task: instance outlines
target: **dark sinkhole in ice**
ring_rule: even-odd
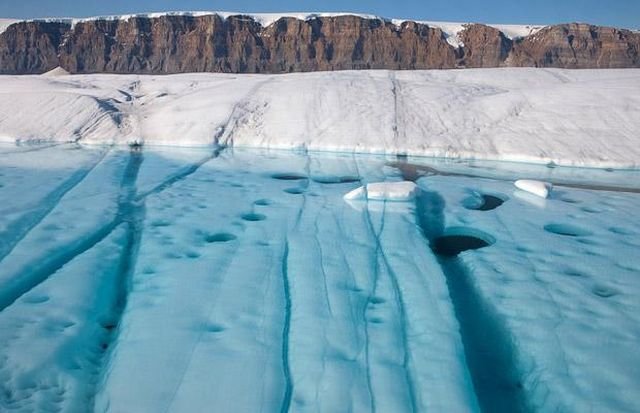
[[[492,245],[496,241],[493,237],[480,231],[467,228],[452,228],[448,230],[442,235],[433,239],[431,243],[431,247],[435,254],[447,257],[453,257],[464,251],[479,249]]]
[[[240,216],[243,220],[252,222],[261,221],[266,219],[266,216],[262,214],[256,213],[247,213]]]
[[[267,199],[261,199],[254,201],[254,204],[258,206],[266,206],[271,205],[271,201]]]
[[[228,242],[236,239],[237,237],[234,235],[230,233],[226,233],[222,232],[223,233],[218,233],[206,235],[205,240],[208,243],[215,243]]]
[[[356,176],[317,176],[312,178],[312,180],[317,183],[324,184],[340,184],[360,182],[360,178]]]
[[[506,200],[504,197],[494,195],[484,194],[479,194],[479,196],[474,196],[467,199],[463,202],[463,206],[468,209],[473,210],[484,211],[488,211],[493,210],[501,206]]]
[[[573,225],[569,224],[555,223],[544,225],[544,229],[549,232],[560,235],[576,237],[581,236],[587,236],[592,234],[592,232],[586,229]]]
[[[304,175],[295,173],[275,173],[277,174],[273,174],[270,176],[274,179],[288,181],[302,180],[306,180],[308,178]]]

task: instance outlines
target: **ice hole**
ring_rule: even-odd
[[[495,239],[491,236],[481,231],[470,228],[460,227],[447,229],[444,234],[434,239],[430,245],[435,254],[450,257],[455,256],[464,251],[478,249],[489,246],[495,243]]]
[[[480,196],[471,197],[463,201],[463,206],[468,209],[482,211],[488,211],[493,210],[501,206],[506,200],[503,198],[498,196],[486,194],[480,194]]]

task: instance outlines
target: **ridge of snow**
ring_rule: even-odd
[[[45,18],[18,20],[14,19],[0,19],[0,34],[11,24],[22,21],[38,21],[68,23],[73,27],[75,24],[89,21],[102,20],[112,21],[117,20],[127,20],[133,18],[157,18],[165,16],[186,16],[197,17],[217,15],[224,19],[234,16],[248,16],[265,28],[283,17],[294,18],[305,21],[321,17],[355,16],[367,19],[389,22],[399,27],[404,23],[413,22],[441,29],[445,36],[448,43],[454,47],[461,47],[462,43],[458,40],[459,34],[465,26],[472,23],[425,21],[421,20],[401,19],[391,19],[371,14],[344,12],[297,12],[275,13],[253,13],[210,11],[170,11],[166,12],[159,12],[96,16],[83,18],[64,17],[58,18]],[[485,24],[503,32],[506,37],[511,38],[523,37],[536,32],[546,26],[540,25],[523,25]]]
[[[0,34],[4,32],[10,25],[20,22],[22,20],[16,19],[0,18]]]

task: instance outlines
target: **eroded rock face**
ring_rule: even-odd
[[[442,69],[460,67],[526,66],[580,68],[619,67],[639,67],[640,34],[629,31],[579,24],[558,25],[546,28],[536,34],[512,41],[497,29],[479,24],[470,24],[459,34],[463,47],[455,48],[448,43],[440,29],[413,22],[406,22],[398,26],[387,21],[351,16],[322,17],[306,20],[284,17],[265,28],[246,15],[225,18],[215,15],[193,17],[168,15],[155,18],[140,17],[120,20],[99,20],[80,22],[72,27],[65,23],[43,22],[23,22],[12,25],[0,37],[0,74],[42,73],[60,66],[72,73],[152,73],[215,72],[238,73],[279,73],[309,71],[361,69]]]
[[[19,22],[8,27],[6,31],[0,35],[0,74],[33,74],[45,72],[59,66],[58,55],[58,48],[65,33],[70,29],[70,25],[62,23],[32,22]]]
[[[533,35],[526,37],[519,41],[515,42],[508,64],[514,66],[553,67],[560,68],[619,68],[640,67],[640,34],[626,30],[575,23],[548,27]]]
[[[272,72],[310,71],[317,70],[378,69],[406,69],[451,68],[455,66],[455,50],[446,43],[442,30],[411,22],[406,23],[398,27],[388,22],[360,18],[353,15],[329,18],[321,18],[305,21],[289,18],[281,19],[264,30],[263,35],[270,60],[266,70]]]
[[[94,21],[77,24],[60,50],[60,62],[63,67],[73,73],[92,72],[141,73],[220,72],[277,73],[322,70],[367,69],[448,68],[455,66],[455,51],[446,43],[440,30],[409,22],[399,29],[390,23],[351,16],[321,18],[305,21],[292,18],[283,18],[265,28],[247,17],[237,16],[224,19],[214,15],[200,17],[168,16],[152,19],[143,18],[115,21]]]
[[[466,25],[464,30],[460,33],[460,39],[463,44],[460,57],[459,65],[462,67],[474,68],[493,67],[499,67],[504,65],[511,51],[513,42],[500,31],[492,27],[480,24]]]

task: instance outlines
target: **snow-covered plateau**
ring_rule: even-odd
[[[123,75],[65,75],[63,69],[39,76],[0,76],[0,140],[8,142],[43,141],[97,143],[134,143],[182,146],[219,144],[224,146],[316,150],[518,161],[576,166],[623,168],[640,167],[640,69],[611,70],[501,69],[433,71],[355,71],[272,75],[185,74],[164,76]]]
[[[0,145],[0,412],[302,412],[637,412],[640,383],[640,261],[640,222],[632,217],[640,207],[640,171],[614,171],[481,161],[450,161],[408,157],[222,148],[133,147],[65,144]],[[245,96],[278,96],[255,87],[288,81],[303,88],[300,77],[254,77],[245,83],[221,75],[143,78],[99,76],[58,79],[12,78],[14,104],[40,112],[23,119],[23,129],[55,122],[61,129],[78,117],[95,121],[83,132],[105,140],[107,131],[119,132],[109,105],[132,109],[121,121],[136,131],[156,132],[168,140],[167,127],[213,132],[221,122],[229,135],[239,139],[243,117],[256,112],[234,102],[260,103]],[[513,175],[553,183],[548,199],[514,188]],[[314,103],[330,124],[338,122],[336,101]],[[348,202],[343,196],[360,187],[371,189],[371,196]],[[313,75],[311,79],[332,78],[360,82],[362,74]],[[43,96],[30,96],[16,86],[41,84]],[[292,117],[298,116],[304,90],[289,105]],[[384,74],[364,74],[373,84],[390,79]],[[354,102],[355,97],[337,87],[328,90]],[[156,106],[153,117],[143,119],[147,104]],[[221,103],[219,107],[206,106],[212,95]]]

